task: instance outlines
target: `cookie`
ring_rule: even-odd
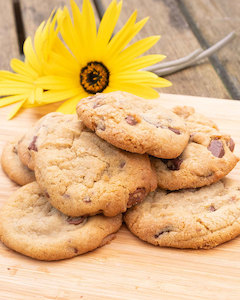
[[[10,198],[10,199],[1,210],[0,215],[0,239],[6,246],[18,252],[36,259],[43,260],[57,260],[69,258],[91,251],[111,241],[115,237],[114,233],[118,231],[122,223],[122,215],[110,218],[100,215],[92,217],[81,217],[73,218],[63,214],[51,206],[47,198],[42,192],[37,183],[33,182],[17,190]]]
[[[125,92],[113,92],[106,94],[97,94],[81,100],[77,107],[77,111],[79,118],[83,120],[84,124],[93,131],[100,137],[115,146],[128,151],[142,154],[147,153],[157,157],[169,159],[175,158],[181,154],[188,142],[189,134],[183,120],[169,110],[161,106],[157,99],[153,100],[147,100]]]
[[[35,158],[35,171],[36,179],[40,186],[50,198],[49,200],[53,206],[65,214],[72,216],[93,215],[98,213],[102,213],[107,216],[115,216],[135,204],[142,201],[149,192],[155,190],[157,184],[155,172],[152,169],[148,156],[130,153],[116,148],[86,129],[79,130],[77,136],[74,131],[72,137],[68,136],[65,137],[65,128],[61,129],[61,139],[53,139],[46,146],[42,146]]]
[[[240,234],[240,183],[226,178],[209,186],[196,189],[182,190],[174,192],[169,192],[159,189],[152,193],[140,204],[127,211],[124,217],[126,223],[130,231],[138,237],[143,240],[154,245],[181,248],[212,248],[234,238]]]
[[[20,185],[24,185],[29,183],[35,181],[35,177],[34,172],[24,165],[22,163],[19,158],[18,153],[18,140],[14,140],[6,143],[6,145],[4,146],[1,158],[1,162],[2,168],[9,178],[16,183]]]
[[[204,116],[195,112],[194,108],[188,107],[177,107],[172,110],[183,118],[187,125],[191,134],[189,142],[187,146],[181,155],[174,159],[168,160],[151,157],[151,162],[157,173],[159,187],[164,189],[173,190],[188,188],[196,188],[211,184],[219,180],[228,174],[236,165],[239,159],[233,154],[234,146],[234,142],[231,137],[220,133],[215,123]]]
[[[65,138],[67,135],[67,130],[72,137],[72,132],[78,131],[78,127],[81,128],[83,124],[79,121],[75,115],[66,115],[59,113],[53,112],[55,113],[50,113],[46,115],[39,120],[37,122],[25,135],[19,142],[18,147],[19,156],[23,164],[27,166],[34,171],[34,159],[35,155],[41,147],[42,144],[46,145],[46,144],[57,136],[61,139],[61,128],[65,127]]]

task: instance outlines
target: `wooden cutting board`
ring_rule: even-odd
[[[156,247],[143,242],[135,237],[123,226],[116,238],[112,243],[87,254],[72,259],[55,262],[42,262],[31,259],[8,249],[0,243],[0,299],[8,300],[29,299],[55,299],[59,300],[92,299],[198,299],[240,299],[240,237],[211,250],[181,250]],[[188,96],[161,94],[159,101],[168,108],[177,105],[190,105],[194,107],[200,112],[216,121],[222,131],[231,134],[236,143],[235,153],[240,155],[240,102],[238,101],[203,98]],[[6,116],[12,108],[8,107],[0,109],[0,152],[5,142],[12,136],[21,135],[41,116],[55,109],[57,105],[53,105],[34,109],[29,109],[24,111],[11,121],[7,121]],[[7,200],[10,194],[18,188],[0,170],[0,205]],[[228,176],[240,180],[240,169],[239,164]]]

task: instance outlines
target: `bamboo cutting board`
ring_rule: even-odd
[[[211,250],[181,250],[156,247],[140,241],[135,237],[123,226],[116,238],[112,243],[87,254],[72,259],[55,262],[45,262],[37,261],[21,255],[10,250],[0,243],[0,300],[39,299],[73,300],[78,299],[209,299],[240,299],[240,237]],[[163,94],[159,100],[165,107],[172,107],[176,105],[191,105],[199,112],[203,113],[217,123],[222,131],[231,134],[236,143],[235,153],[240,155],[240,102],[236,101]],[[6,140],[13,136],[20,135],[26,131],[38,118],[53,110],[57,107],[52,105],[24,111],[11,121],[7,121],[6,116],[12,108],[8,107],[0,109],[0,153]],[[18,188],[4,174],[0,168],[0,205],[6,201],[11,193]],[[228,176],[240,180],[240,167],[239,164]]]

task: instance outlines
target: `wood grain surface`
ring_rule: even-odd
[[[191,17],[191,21],[196,25],[197,33],[200,43],[207,45],[213,44],[234,30],[236,33],[236,37],[229,45],[225,47],[214,56],[213,63],[217,71],[223,79],[229,91],[234,99],[240,99],[240,75],[239,71],[240,67],[240,61],[239,57],[240,49],[240,0],[234,0],[229,1],[221,0],[201,0],[197,1],[185,0],[179,0],[183,5],[183,11],[185,7],[185,12],[187,18]]]
[[[139,15],[139,19],[150,15],[150,20],[137,38],[141,38],[156,34],[163,36],[157,44],[150,52],[153,53],[163,53],[168,57],[165,61],[179,58],[202,46],[213,44],[234,28],[239,35],[239,1],[207,0],[194,1],[186,0],[128,0],[123,2],[123,10],[120,16],[119,25],[122,25],[134,10],[138,9]],[[214,61],[206,60],[198,66],[189,68],[183,71],[167,76],[172,82],[174,86],[160,90],[160,92],[212,97],[221,98],[228,98],[239,99],[240,92],[239,63],[239,37],[220,51],[216,57],[220,61],[221,67],[214,65]],[[53,8],[55,8],[65,5],[69,6],[69,0],[7,0],[0,0],[0,69],[9,69],[9,62],[12,57],[19,57],[22,53],[21,48],[25,37],[29,36],[33,36],[36,29],[42,21],[48,18]],[[98,19],[99,10],[95,8],[96,4],[103,6],[103,11],[112,0],[91,0],[94,7],[97,23]],[[202,38],[205,42],[203,44],[193,29],[194,25],[200,33]],[[80,7],[83,0],[76,0]],[[187,11],[187,17],[182,7],[183,5]],[[17,12],[14,8],[18,7]]]
[[[8,300],[49,299],[65,300],[86,299],[199,299],[223,299],[240,299],[240,265],[239,261],[240,249],[240,237],[211,250],[182,250],[156,247],[143,242],[135,237],[123,226],[117,235],[116,239],[109,244],[95,251],[72,259],[56,262],[43,262],[34,260],[17,253],[0,244],[0,299]],[[169,107],[177,105],[192,105],[200,112],[215,120],[222,131],[231,134],[236,143],[236,153],[240,156],[240,103],[237,101],[162,94],[159,100],[164,106]],[[0,109],[0,150],[7,140],[14,136],[20,136],[41,116],[55,109],[53,105],[34,109],[29,109],[22,112],[12,121],[7,121],[6,117],[12,107],[7,107]],[[6,201],[12,192],[18,188],[0,170],[0,205]],[[239,181],[240,169],[239,164],[229,176]]]
[[[137,239],[123,226],[112,243],[90,253],[68,260],[56,262],[39,262],[21,255],[0,244],[0,300],[19,300],[38,299],[42,300],[109,299],[205,299],[240,300],[240,237],[211,250],[183,250],[154,247]],[[208,44],[214,43],[237,26],[239,33],[239,1],[207,0],[192,1],[188,0],[125,0],[119,22],[121,26],[134,9],[138,9],[139,19],[150,15],[150,19],[139,37],[157,34],[163,35],[160,42],[152,49],[152,53],[161,53],[167,55],[167,61],[186,55],[201,45],[188,20],[178,4],[183,3],[187,9],[193,23]],[[21,34],[32,35],[43,20],[47,19],[53,8],[64,4],[69,5],[69,0],[0,0],[0,69],[9,69],[10,58],[21,56]],[[160,101],[167,107],[178,105],[191,105],[217,122],[221,130],[231,134],[236,143],[236,153],[240,156],[240,102],[235,101],[161,94]],[[210,60],[202,64],[167,77],[173,82],[173,86],[162,91],[172,93],[221,98],[231,98],[230,94],[224,86],[228,84],[225,78],[219,76]],[[15,136],[21,136],[35,121],[43,115],[54,110],[59,104],[33,109],[23,110],[13,121],[7,121],[7,116],[12,107],[0,108],[0,155],[5,142]],[[219,52],[217,57],[239,94],[239,39]],[[0,168],[0,207],[19,186],[11,182]],[[15,27],[19,18],[19,12],[14,14],[13,3],[18,3],[22,17],[24,32]],[[239,163],[229,176],[239,181],[240,169]],[[102,2],[106,6],[111,0],[95,0],[91,3]],[[77,0],[78,5],[83,0]]]
[[[0,68],[9,70],[10,68],[10,59],[14,57],[18,57],[19,55],[18,43],[15,23],[13,6],[11,1],[0,1]]]
[[[173,0],[164,0],[160,1],[152,0],[129,0],[123,2],[123,7],[118,25],[122,26],[129,17],[132,12],[136,9],[138,10],[138,20],[150,15],[149,21],[139,33],[137,38],[143,38],[152,35],[161,35],[161,39],[148,53],[160,53],[166,55],[167,57],[164,61],[172,60],[180,58],[189,54],[200,47],[200,45],[190,28],[187,22],[181,12],[178,6],[177,1]],[[166,93],[183,94],[221,98],[229,98],[230,96],[221,80],[216,73],[212,65],[206,60],[205,62],[199,65],[168,76],[166,78],[173,82],[173,86],[163,89],[160,91]],[[106,7],[112,0],[101,0]]]
[[[21,0],[22,14],[23,12],[24,17],[23,19],[25,31],[27,36],[31,36],[33,37],[36,30],[39,25],[45,20],[49,17],[53,9],[62,8],[66,5],[70,10],[70,1],[62,0],[40,0],[42,1],[36,0]],[[75,0],[75,1],[80,8],[82,7],[82,0]],[[99,20],[98,15],[95,10],[95,16],[97,24],[98,24]],[[95,8],[94,4],[93,6],[94,10]]]

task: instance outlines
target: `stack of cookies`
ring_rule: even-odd
[[[230,136],[220,133],[216,125],[212,121],[197,113],[191,107],[176,107],[171,111],[164,108],[155,100],[145,100],[130,94],[121,92],[114,92],[107,94],[98,94],[81,100],[77,107],[77,115],[64,115],[60,113],[52,113],[43,117],[19,140],[8,143],[3,150],[2,159],[2,166],[8,176],[23,187],[13,194],[1,211],[0,234],[1,241],[9,247],[23,254],[42,260],[57,260],[75,256],[97,248],[111,241],[122,224],[122,214],[129,230],[141,239],[156,245],[183,248],[210,248],[231,239],[240,234],[240,185],[230,180],[221,179],[230,172],[238,162],[238,158],[233,154],[234,143]]]

